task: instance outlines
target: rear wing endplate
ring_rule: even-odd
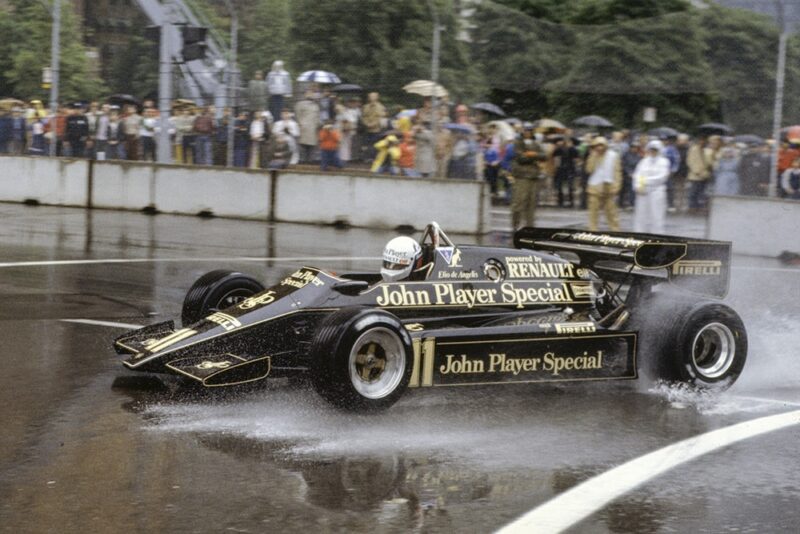
[[[578,256],[582,264],[590,267],[603,260],[619,261],[632,264],[638,269],[649,270],[666,270],[670,282],[685,289],[707,295],[723,298],[728,292],[730,273],[731,242],[704,240],[683,237],[652,234],[611,232],[599,233],[573,229],[527,227],[519,230],[514,234],[514,245],[518,248],[557,252],[571,252]]]

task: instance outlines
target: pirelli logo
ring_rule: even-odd
[[[672,268],[672,274],[677,275],[704,276],[717,276],[721,274],[722,262],[718,260],[684,260],[674,264]]]
[[[150,352],[157,352],[165,349],[197,333],[195,330],[189,329],[181,329],[176,331],[168,336],[161,339],[153,340],[147,340],[144,344]]]
[[[573,323],[567,323],[555,324],[556,332],[559,334],[572,334],[591,333],[596,332],[596,325],[591,322],[577,322]]]

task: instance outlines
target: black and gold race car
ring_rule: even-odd
[[[357,410],[383,409],[393,404],[409,388],[637,378],[640,361],[659,378],[709,388],[724,388],[735,382],[745,363],[747,347],[745,328],[737,313],[720,301],[728,292],[731,243],[646,234],[593,233],[571,229],[524,228],[514,234],[514,248],[454,245],[435,223],[428,225],[421,240],[423,267],[409,280],[385,282],[379,273],[338,274],[311,267],[302,267],[268,288],[246,274],[217,270],[204,275],[189,289],[183,305],[181,329],[171,321],[147,326],[116,339],[116,352],[129,355],[123,364],[133,370],[181,375],[210,387],[234,385],[274,377],[308,377],[319,394],[336,406]]]

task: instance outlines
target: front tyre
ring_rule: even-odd
[[[413,353],[410,335],[395,316],[385,311],[366,308],[351,308],[335,312],[322,323],[314,339],[311,349],[311,374],[313,386],[320,395],[336,407],[353,411],[376,411],[388,408],[401,397],[408,385],[413,367]]]
[[[262,292],[265,288],[261,282],[250,276],[238,272],[225,270],[216,270],[205,274],[196,281],[188,291],[183,303],[181,319],[183,326],[194,324],[215,311],[224,309],[234,305],[247,298]]]
[[[734,383],[740,374],[745,364],[747,353],[747,337],[743,322],[735,311],[723,304],[703,302],[698,304],[688,311],[677,336],[678,358],[678,371],[682,381],[705,388],[725,389]]]

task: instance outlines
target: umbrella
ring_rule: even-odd
[[[333,92],[362,92],[363,88],[356,84],[339,84],[332,88]]]
[[[518,118],[514,117],[512,117],[504,119],[504,123],[505,122],[513,126],[522,125],[522,121]]]
[[[0,100],[0,109],[9,110],[15,107],[19,107],[24,106],[24,102],[20,100],[13,98],[5,98]]]
[[[516,133],[512,125],[506,121],[500,120],[496,120],[494,121],[490,121],[487,125],[494,125],[497,129],[499,135],[503,142],[507,142],[516,139]]]
[[[189,108],[197,106],[194,101],[189,99],[176,99],[172,105],[173,109],[182,109]]]
[[[720,123],[706,123],[701,125],[696,129],[705,133],[711,133],[721,135],[729,135],[733,132],[732,128],[724,124]]]
[[[136,98],[129,94],[115,94],[108,97],[108,103],[122,106],[123,105],[132,105],[139,106],[140,104]]]
[[[443,127],[454,132],[459,133],[471,134],[475,132],[470,125],[465,124],[453,123],[447,123]]]
[[[749,145],[760,145],[764,143],[764,139],[762,137],[752,134],[746,134],[742,135],[734,136],[734,143],[743,143]]]
[[[596,115],[587,115],[574,120],[573,124],[580,126],[612,128],[614,126],[611,122],[603,117]]]
[[[677,137],[679,134],[679,132],[672,128],[663,126],[650,130],[648,133],[649,136],[658,138],[662,139],[666,138]]]
[[[311,70],[302,73],[298,76],[297,81],[304,82],[311,82],[325,84],[339,84],[342,82],[337,75],[330,72],[319,70]]]
[[[425,97],[436,96],[437,98],[447,96],[449,93],[444,87],[437,83],[427,80],[417,80],[404,86],[402,89],[408,93],[421,95]]]
[[[418,111],[416,110],[418,109],[404,109],[395,115],[395,118],[410,117],[416,116]]]
[[[536,131],[543,133],[550,133],[563,131],[567,128],[563,124],[558,121],[552,119],[544,118],[534,122],[533,125]]]
[[[474,109],[480,110],[488,113],[503,117],[507,114],[498,106],[494,104],[486,102],[480,102],[482,103],[477,103],[470,106]]]

